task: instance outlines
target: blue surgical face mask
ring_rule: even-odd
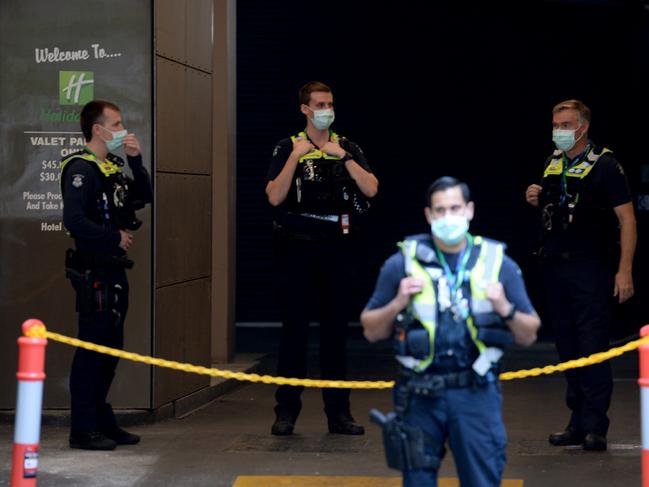
[[[570,151],[581,137],[581,136],[577,139],[575,139],[575,134],[577,129],[573,130],[565,129],[554,129],[552,133],[552,139],[558,149],[564,152]]]
[[[127,130],[112,131],[100,125],[99,125],[102,129],[112,134],[112,140],[103,140],[106,144],[107,149],[109,152],[113,152],[118,149],[123,145],[123,141],[124,137],[128,134]]]
[[[431,225],[432,234],[446,245],[452,246],[460,243],[467,233],[469,226],[468,218],[464,215],[454,215],[448,214],[443,217],[432,220]]]
[[[314,116],[311,120],[315,128],[319,130],[325,130],[329,128],[333,122],[335,118],[335,114],[333,109],[324,109],[322,110],[314,110],[313,112]]]

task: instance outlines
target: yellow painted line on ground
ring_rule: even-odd
[[[373,477],[351,476],[239,476],[232,487],[401,487],[401,477]],[[458,478],[449,478],[439,478],[439,487],[460,487]],[[523,487],[523,480],[513,479],[509,479],[502,482],[501,487]]]

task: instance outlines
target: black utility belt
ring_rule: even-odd
[[[78,271],[70,267],[66,267],[66,278],[70,280],[76,292],[76,311],[80,313],[88,313],[110,311],[116,311],[115,307],[121,298],[124,288],[119,284],[107,282],[105,278],[101,276],[101,272],[93,270]]]
[[[65,261],[65,267],[73,269],[77,271],[82,271],[90,269],[130,269],[134,266],[134,262],[125,255],[117,256],[104,253],[92,252],[79,250],[67,249]]]
[[[399,381],[405,383],[410,392],[418,395],[435,397],[446,389],[454,389],[471,387],[477,384],[475,374],[472,370],[468,370],[443,374],[426,374],[418,373],[402,367],[401,371]]]

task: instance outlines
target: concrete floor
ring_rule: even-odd
[[[357,420],[366,425],[366,435],[358,437],[328,435],[319,390],[306,390],[304,396],[304,408],[292,437],[280,438],[268,434],[273,420],[274,387],[254,384],[242,386],[182,420],[173,419],[154,424],[128,428],[142,436],[141,445],[120,447],[113,452],[92,452],[68,449],[66,428],[51,426],[43,427],[38,486],[213,486],[232,487],[239,476],[261,475],[359,476],[394,477],[399,474],[385,467],[379,427],[369,423],[367,415],[372,406],[388,412],[391,408],[389,391],[357,391],[352,393],[352,409]],[[555,448],[547,444],[547,434],[564,427],[568,416],[563,403],[564,382],[561,375],[503,383],[505,418],[509,437],[506,479],[522,479],[524,487],[567,486],[611,487],[640,484],[640,455],[639,395],[636,380],[637,361],[635,352],[614,361],[615,389],[610,414],[609,451],[602,453],[587,453],[578,448]],[[391,377],[394,367],[388,348],[367,346],[356,331],[350,345],[350,373],[355,378],[375,379]],[[539,344],[529,351],[511,351],[505,365],[509,371],[557,361],[551,345]],[[0,486],[8,485],[12,441],[10,425],[0,425]],[[453,459],[449,454],[442,465],[441,477],[455,477]],[[278,485],[297,485],[289,480]],[[339,480],[328,485],[345,485]]]

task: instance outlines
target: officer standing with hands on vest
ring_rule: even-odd
[[[279,376],[305,378],[307,371],[307,348],[309,320],[315,316],[313,305],[319,304],[321,378],[343,381],[346,377],[346,346],[353,268],[356,257],[359,226],[369,207],[369,199],[377,194],[378,182],[368,165],[364,154],[358,145],[332,131],[330,127],[334,120],[333,97],[331,89],[323,83],[315,81],[302,86],[299,93],[300,109],[306,120],[305,130],[276,144],[267,177],[266,194],[274,212],[274,245],[277,285],[283,322],[277,372]],[[365,433],[363,427],[355,423],[350,411],[349,390],[326,388],[322,392],[330,433],[357,435]],[[270,431],[275,435],[291,435],[300,412],[302,387],[280,386],[276,392],[276,419]]]
[[[553,107],[552,138],[557,150],[548,158],[541,184],[531,184],[526,191],[526,202],[541,210],[543,239],[540,254],[548,312],[555,336],[557,351],[562,362],[608,350],[611,303],[614,296],[621,304],[634,295],[632,267],[637,237],[632,197],[624,171],[611,150],[596,145],[588,138],[591,110],[580,100],[567,100]],[[567,382],[566,403],[572,414],[565,430],[549,435],[549,442],[554,446],[583,445],[584,450],[606,451],[609,422],[607,415],[613,388],[612,374],[609,361],[564,372]],[[612,257],[618,254],[616,236],[619,236],[619,259],[617,264]]]
[[[114,348],[123,349],[124,321],[127,313],[129,289],[125,270],[134,266],[125,253],[133,243],[132,231],[142,225],[135,215],[135,210],[142,208],[153,199],[150,177],[143,165],[139,142],[135,135],[125,130],[119,108],[111,102],[96,100],[85,105],[80,115],[81,128],[86,140],[83,150],[66,158],[61,163],[64,225],[75,241],[75,250],[69,249],[66,254],[66,275],[71,281],[76,293],[76,310],[79,315],[79,339]],[[93,450],[112,450],[118,445],[137,444],[141,438],[118,427],[111,405],[106,400],[119,358],[78,348],[75,353],[70,374],[71,420],[70,447]],[[124,160],[113,153],[123,147],[133,179],[124,173]]]
[[[400,244],[401,250],[390,257],[383,265],[374,292],[361,316],[365,336],[371,343],[394,336],[395,354],[402,367],[394,388],[395,412],[384,416],[374,409],[371,417],[382,426],[388,466],[402,471],[404,487],[436,486],[439,467],[445,453],[444,443],[448,441],[454,457],[461,485],[465,487],[500,487],[505,463],[506,434],[502,418],[502,404],[498,364],[505,346],[513,341],[527,347],[535,341],[540,321],[528,297],[519,267],[504,252],[505,244],[467,233],[474,213],[468,186],[452,177],[443,177],[430,184],[426,198],[425,215],[432,232],[410,237]]]

